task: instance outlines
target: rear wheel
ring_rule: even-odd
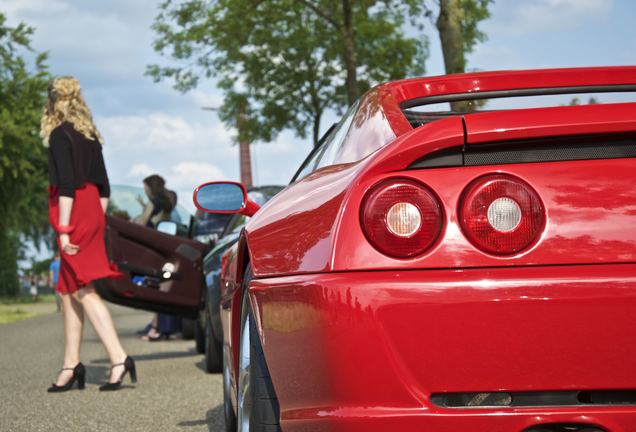
[[[236,417],[231,400],[231,394],[232,390],[231,385],[231,369],[229,366],[229,356],[226,345],[224,346],[223,365],[223,383],[224,405],[224,410],[225,426],[226,432],[236,432],[237,428],[236,421]]]
[[[279,418],[280,408],[271,380],[251,309],[247,287],[251,278],[251,269],[248,265],[244,279],[244,286],[241,316],[241,331],[239,341],[239,370],[237,402],[237,420],[238,432],[280,432]]]

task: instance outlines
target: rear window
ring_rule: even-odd
[[[352,105],[338,124],[330,130],[326,136],[321,139],[322,144],[310,154],[294,177],[292,181],[298,180],[318,169],[329,166],[356,162],[363,159],[394,139],[395,135],[385,115],[376,92],[371,91],[363,96],[359,101]]]
[[[436,96],[413,101],[408,101],[403,104],[403,113],[409,121],[412,127],[416,128],[425,124],[451,116],[455,116],[473,112],[482,112],[515,109],[579,105],[636,102],[636,94],[633,90],[619,91],[582,91],[569,91],[557,88],[558,89],[531,89],[515,91],[489,92],[460,95],[448,95]],[[524,94],[532,91],[537,92],[559,92],[554,94]],[[456,100],[442,100],[445,98],[451,98]],[[487,97],[490,93],[495,97]]]

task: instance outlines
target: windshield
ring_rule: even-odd
[[[141,214],[143,210],[141,204],[137,201],[140,196],[144,201],[148,200],[142,187],[123,185],[111,185],[111,193],[107,210],[107,214],[120,217],[127,220],[132,220]],[[183,224],[187,224],[190,218],[190,213],[178,203],[175,209]]]

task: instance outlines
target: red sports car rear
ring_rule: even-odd
[[[277,422],[283,431],[401,431],[464,432],[581,431],[636,432],[636,343],[636,112],[636,104],[620,98],[636,90],[636,67],[618,67],[486,73],[416,79],[386,84],[369,92],[339,126],[346,129],[340,142],[328,141],[321,154],[310,156],[293,183],[261,209],[248,224],[238,247],[226,255],[224,324],[233,393],[239,385],[240,343],[246,307],[250,309],[276,400]],[[619,102],[570,106],[542,106],[497,110],[472,110],[484,100],[581,93],[620,94]],[[436,103],[451,103],[447,112],[419,109]],[[249,291],[249,303],[242,302],[242,282]],[[246,267],[253,278],[243,281]],[[239,410],[235,393],[229,397]]]

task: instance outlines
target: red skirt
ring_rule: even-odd
[[[83,187],[76,189],[71,213],[70,224],[74,229],[69,235],[71,244],[79,246],[79,251],[74,255],[69,255],[61,250],[58,237],[58,247],[60,251],[61,260],[59,276],[56,291],[65,294],[72,293],[96,280],[104,278],[121,277],[121,274],[114,265],[109,262],[106,252],[104,237],[105,223],[105,217],[101,206],[98,188],[90,183],[86,183]],[[57,188],[52,187],[50,191],[49,204],[49,221],[55,231],[59,224],[59,196]]]

